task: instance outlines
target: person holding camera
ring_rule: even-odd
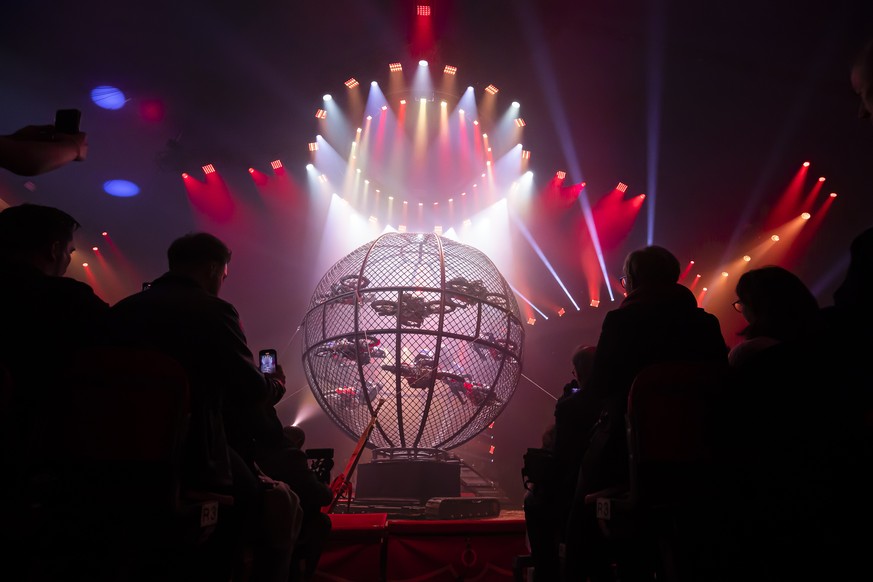
[[[254,547],[253,576],[255,580],[287,580],[293,548],[300,526],[298,499],[284,483],[275,481],[259,472],[251,455],[252,441],[282,436],[282,427],[271,408],[285,392],[284,375],[279,365],[274,373],[263,374],[255,364],[234,306],[217,297],[228,274],[231,251],[221,240],[209,233],[191,233],[175,240],[167,251],[169,271],[151,283],[148,288],[121,301],[110,309],[109,339],[111,343],[156,349],[176,359],[187,372],[191,393],[191,414],[183,462],[184,486],[229,493],[234,497],[234,518],[226,523],[221,519],[213,538],[217,537],[216,562],[229,562],[242,546]],[[268,517],[265,509],[274,509]]]

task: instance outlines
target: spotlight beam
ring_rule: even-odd
[[[517,295],[526,303],[532,308],[546,320],[549,319],[547,315],[533,304],[532,302],[519,291],[513,285],[509,284],[509,285],[513,292]]]
[[[521,221],[513,214],[511,214],[513,221],[518,227],[521,232],[562,289],[578,312],[580,308],[569,292],[564,284],[529,231]]]

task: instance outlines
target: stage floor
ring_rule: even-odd
[[[425,519],[389,519],[388,513],[366,513],[332,514],[333,531],[320,561],[315,580],[326,582],[410,582],[414,581],[445,582],[465,580],[481,582],[513,580],[512,564],[516,556],[528,553],[524,516],[522,510],[502,510],[498,516],[488,518],[443,520]]]

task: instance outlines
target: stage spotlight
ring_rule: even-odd
[[[751,257],[749,255],[745,255],[744,254],[743,259],[745,262],[749,262],[751,261]]]
[[[457,69],[457,67],[449,65],[444,66],[444,74],[452,75],[456,75]]]
[[[139,187],[133,182],[126,180],[110,180],[105,182],[104,181],[103,189],[108,194],[117,197],[132,197],[137,195],[140,191]]]
[[[595,308],[599,307],[600,303],[600,300],[594,299],[593,298],[590,302],[590,307]]]
[[[447,107],[447,103],[444,99],[442,102],[441,100],[441,106],[442,108],[446,108]]]
[[[275,170],[283,167],[283,165],[281,161],[277,159],[271,162],[271,168]]]
[[[387,105],[383,105],[381,108],[382,111],[387,111],[388,108]]]
[[[535,325],[536,321],[536,318],[534,317],[529,317],[527,321],[528,324],[532,326]]]
[[[394,197],[393,199],[393,196],[389,196],[387,197],[389,201],[393,201]],[[377,191],[378,193],[378,190]]]
[[[398,232],[403,233],[405,233],[407,229],[406,227],[407,226],[402,224],[398,226]]]
[[[309,151],[316,151],[318,150],[318,146],[317,142],[310,142],[308,145]]]
[[[725,278],[729,276],[729,273],[725,271],[721,273],[721,276]]]
[[[801,218],[804,220],[808,220],[811,218],[811,214],[809,212],[805,212],[801,214]]]
[[[431,7],[428,5],[417,5],[417,15],[420,16],[431,16]]]
[[[106,231],[104,231],[100,234],[104,237],[107,237],[108,236],[108,232]]]
[[[517,127],[524,127],[526,124],[523,118],[516,118],[515,121],[515,125],[516,123]]]
[[[531,155],[531,152],[528,150],[522,150],[522,159],[526,160],[530,159]]]
[[[405,99],[401,99],[399,103],[401,104],[399,105],[405,105],[407,103]]]
[[[434,227],[434,233],[435,233],[442,236],[443,232],[442,226],[437,225],[435,226]]]
[[[628,187],[627,185],[620,181],[616,187],[616,190],[621,191],[619,192],[625,193]]]
[[[326,94],[323,96],[323,100],[325,101],[329,101],[332,100],[332,96],[330,94]]]
[[[511,107],[514,108],[520,108],[520,103],[516,101],[514,101],[511,103]]]
[[[402,67],[401,63],[390,63],[389,66],[389,71],[392,72],[400,72],[402,71]]]
[[[418,205],[419,207],[423,207],[423,202],[419,202]]]
[[[836,198],[837,197],[837,193],[833,192],[828,195],[832,198]]]
[[[317,109],[315,116],[318,119],[326,119],[327,115],[327,114],[326,110],[321,109]]]
[[[428,66],[428,62],[425,60],[420,60],[418,64],[422,67],[426,67]]]
[[[92,249],[92,251],[97,252],[99,250],[97,246],[93,246]]]
[[[183,179],[187,179],[189,178],[189,174],[184,172],[181,175]]]
[[[462,224],[465,227],[469,227],[472,225],[472,221],[469,219],[465,219]]]
[[[102,108],[110,110],[116,110],[122,108],[125,104],[127,100],[123,92],[115,87],[109,86],[98,86],[91,90],[91,98],[93,103]]]
[[[305,168],[308,170],[312,170],[314,169],[314,165],[310,163],[305,166]]]
[[[827,179],[824,177],[819,177],[818,181],[821,182],[823,182]]]
[[[479,125],[479,121],[478,120],[474,120],[473,123],[474,126],[478,126]]]
[[[370,115],[369,114],[366,118],[366,120],[370,121],[371,119],[372,121],[372,116]]]
[[[89,266],[89,263],[85,262],[81,264],[83,265],[82,266],[86,268]]]
[[[202,171],[207,175],[215,172],[215,168],[212,164],[208,164],[203,166],[202,167]]]
[[[808,167],[810,166],[810,162],[808,161],[807,161],[803,163],[803,167]]]
[[[427,98],[425,97],[421,97],[419,102],[423,104],[427,102]]]
[[[564,308],[560,308],[557,312],[558,316],[561,317],[566,313]]]
[[[500,91],[497,87],[492,84],[489,84],[485,89],[486,92],[491,95],[495,95]]]
[[[373,223],[377,223],[378,220],[376,216],[372,216],[372,214],[369,218],[369,222]]]
[[[770,238],[773,242],[777,242],[781,239],[780,238],[779,236],[774,234]]]
[[[350,89],[359,86],[359,82],[353,77],[346,80],[344,84]]]

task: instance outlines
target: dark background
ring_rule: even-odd
[[[147,3],[34,1],[6,3],[0,11],[0,134],[30,124],[51,123],[56,108],[74,107],[83,110],[82,127],[89,135],[89,159],[32,179],[0,172],[0,198],[9,204],[29,201],[59,206],[84,224],[77,243],[84,260],[106,229],[127,264],[114,263],[121,283],[105,298],[112,303],[164,271],[164,252],[170,241],[188,231],[206,228],[227,239],[235,253],[223,294],[241,313],[252,350],[274,345],[288,376],[290,396],[279,407],[288,422],[315,405],[301,372],[299,339],[291,340],[324,267],[311,260],[322,232],[304,203],[272,208],[260,202],[247,172],[249,165],[269,174],[269,161],[281,158],[305,198],[307,146],[317,128],[313,114],[325,92],[342,93],[347,77],[386,79],[388,62],[414,63],[420,56],[414,32],[415,1],[157,1]],[[457,0],[432,2],[435,45],[425,56],[438,65],[456,64],[467,85],[499,85],[503,102],[519,100],[524,106],[525,143],[538,184],[565,168],[574,182],[586,179],[593,201],[623,180],[635,194],[657,185],[654,241],[714,272],[760,232],[761,223],[803,161],[812,161],[811,176],[827,176],[826,190],[840,194],[806,254],[792,266],[826,306],[842,275],[850,238],[873,223],[873,126],[857,119],[858,101],[849,84],[849,66],[865,38],[873,34],[873,4],[869,0],[772,2],[608,1]],[[537,445],[553,411],[553,400],[524,379],[492,431],[459,450],[480,464],[489,443],[497,447],[489,470],[511,496],[521,498],[519,471],[523,448]],[[577,343],[595,343],[606,305],[527,326],[525,375],[556,395],[569,376],[568,354]],[[207,224],[191,208],[178,169],[196,174],[205,163],[214,163],[241,206],[240,220]],[[582,296],[587,286],[557,226],[537,233],[570,289]],[[341,465],[354,445],[317,410],[305,423],[309,446],[334,446]],[[531,270],[526,284],[536,302],[560,306],[563,296],[530,253],[517,257]],[[89,90],[104,83],[122,88],[131,100],[121,111],[105,111],[90,103]],[[625,241],[606,257],[610,273],[618,273],[625,253],[646,243],[646,208]],[[131,179],[143,189],[135,198],[113,198],[101,191],[104,180]],[[736,342],[737,316],[721,303],[708,307],[721,318],[727,342]],[[153,100],[166,112],[159,122],[144,121],[139,108]],[[164,163],[170,138],[181,146],[171,169]],[[562,126],[572,138],[576,157],[559,143]],[[654,95],[660,95],[660,115],[650,116]],[[76,262],[69,275],[86,280]]]

